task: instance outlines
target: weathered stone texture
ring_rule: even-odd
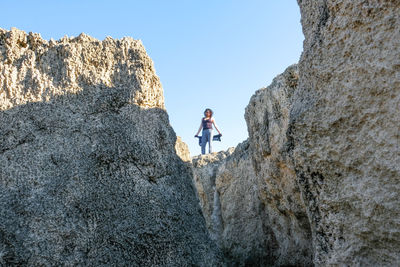
[[[141,41],[126,37],[120,40],[115,40],[108,37],[102,42],[83,33],[75,38],[65,37],[57,41],[52,40],[48,41],[44,40],[36,33],[26,33],[13,27],[10,32],[0,28],[0,81],[0,110],[8,109],[12,107],[30,102],[48,101],[53,97],[70,93],[76,94],[83,91],[83,88],[92,87],[98,88],[103,87],[123,87],[132,94],[127,100],[142,107],[149,108],[155,107],[164,108],[164,101],[163,92],[160,88],[160,82],[154,70],[153,63],[146,53]]]
[[[270,86],[260,89],[252,96],[246,109],[245,116],[248,128],[250,148],[249,152],[254,169],[259,195],[265,215],[265,224],[269,226],[273,240],[273,247],[274,265],[278,266],[295,265],[312,266],[312,252],[311,231],[305,207],[301,197],[294,168],[289,153],[292,145],[286,137],[286,132],[288,128],[290,111],[293,99],[293,95],[297,87],[298,79],[298,70],[296,65],[292,65],[274,79]]]
[[[249,148],[244,150],[236,148],[235,153],[248,156],[245,161],[252,163],[253,169],[248,167],[243,171],[244,164],[232,164],[231,156],[224,157],[220,162],[214,160],[209,168],[201,165],[199,170],[205,195],[204,202],[206,218],[212,213],[212,187],[205,184],[207,172],[214,178],[221,206],[221,218],[238,217],[246,208],[235,195],[243,196],[250,182],[257,186],[252,193],[257,193],[259,199],[253,198],[248,202],[262,208],[246,221],[238,220],[240,227],[231,221],[223,221],[222,232],[230,227],[238,229],[247,223],[251,225],[260,218],[265,231],[259,233],[259,239],[266,241],[271,265],[358,266],[398,266],[400,262],[400,153],[400,1],[362,1],[304,0],[298,1],[301,9],[303,30],[305,36],[303,53],[297,70],[295,66],[290,67],[267,88],[259,90],[251,99],[245,114],[249,132]],[[220,246],[232,252],[237,248],[249,244],[250,238],[243,237],[240,241],[227,238],[221,234],[219,238]],[[229,199],[237,209],[222,208],[224,199]],[[225,169],[228,174],[222,178]],[[225,187],[233,190],[222,191]]]
[[[263,224],[263,215],[258,196],[258,190],[255,176],[248,151],[249,143],[246,141],[237,146],[235,149],[231,148],[226,151],[198,156],[192,158],[195,183],[198,191],[201,204],[208,228],[212,237],[223,251],[225,255],[228,266],[263,266],[269,263],[272,258],[270,254],[271,249],[267,246],[272,243],[267,239],[270,238],[269,227]]]
[[[233,152],[233,148],[231,148],[226,151],[196,156],[192,158],[193,174],[193,179],[194,183],[200,203],[206,222],[207,227],[210,233],[213,240],[220,241],[220,236],[221,230],[217,224],[212,222],[212,214],[214,210],[214,204],[216,205],[220,206],[219,201],[214,203],[214,197],[216,193],[216,174],[221,164],[223,164],[225,159]]]
[[[190,152],[187,144],[184,142],[183,141],[180,136],[177,136],[176,142],[175,145],[175,150],[177,155],[185,162],[189,162],[191,161]]]
[[[315,263],[320,266],[332,265],[355,266],[395,266],[400,264],[400,134],[400,1],[364,1],[360,0],[334,1],[298,1],[301,9],[303,30],[305,36],[304,49],[299,65],[299,87],[296,91],[290,117],[289,137],[292,141],[296,172],[312,225],[315,253]]]
[[[220,264],[218,249],[209,237],[193,187],[191,171],[175,153],[176,136],[169,124],[168,117],[163,107],[162,89],[149,58],[140,42],[129,38],[99,41],[84,35],[74,38],[48,42],[41,39],[35,34],[28,34],[14,29],[10,31],[0,30],[0,108],[0,265],[58,266],[215,266]]]
[[[245,266],[249,264],[256,266],[311,266],[313,257],[311,230],[305,206],[302,199],[290,153],[291,149],[291,142],[286,137],[293,94],[297,87],[298,77],[297,65],[286,68],[285,72],[275,78],[270,86],[258,90],[251,98],[245,113],[249,134],[249,139],[234,148],[221,152],[192,158],[194,177],[204,215],[211,234],[223,251],[230,265]]]

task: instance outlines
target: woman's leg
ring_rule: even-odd
[[[212,135],[212,131],[210,128],[208,136],[209,148],[209,153],[212,153],[212,141],[213,137]]]
[[[207,141],[207,136],[205,135],[207,135],[205,131],[202,132],[201,145],[201,153],[204,154],[205,154],[205,149]]]

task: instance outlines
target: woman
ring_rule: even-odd
[[[202,129],[203,129],[202,133],[201,142],[201,153],[205,155],[205,148],[208,141],[209,147],[209,153],[213,152],[212,151],[212,141],[213,137],[212,135],[213,125],[221,136],[223,136],[222,135],[217,126],[215,120],[212,116],[213,115],[213,111],[211,109],[207,108],[204,112],[204,116],[201,121],[201,123],[198,131],[195,137],[197,137],[201,130]]]

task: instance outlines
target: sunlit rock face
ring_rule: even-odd
[[[129,38],[99,41],[83,34],[75,38],[46,41],[36,34],[26,34],[15,29],[11,31],[0,30],[0,222],[0,265],[56,265],[219,266],[222,260],[219,251],[223,252],[225,265],[236,266],[397,266],[400,262],[400,153],[400,58],[400,1],[299,0],[304,36],[304,49],[298,65],[291,66],[275,78],[271,85],[255,92],[244,112],[250,137],[235,148],[190,159],[187,147],[175,134],[169,125],[160,83],[152,64],[140,42]]]
[[[185,142],[182,141],[181,137],[177,136],[177,137],[175,145],[176,154],[182,159],[182,161],[189,163],[191,160],[190,154],[188,146]]]
[[[399,183],[400,171],[400,115],[400,1],[332,1],[309,1],[298,1],[301,10],[303,31],[305,36],[303,53],[299,65],[299,84],[295,94],[290,116],[290,130],[288,134],[293,144],[293,155],[296,173],[312,226],[315,252],[314,262],[320,266],[395,266],[400,264],[400,187]]]
[[[108,36],[105,40],[100,41],[83,33],[75,38],[65,37],[57,41],[51,40],[43,40],[38,33],[26,33],[14,28],[10,31],[0,29],[0,79],[1,83],[0,102],[0,111],[23,104],[41,101],[42,102],[48,101],[56,96],[83,93],[89,88],[94,91],[104,88],[124,88],[126,94],[130,94],[127,100],[143,108],[164,108],[164,98],[159,79],[155,72],[152,61],[148,56],[141,42],[128,37],[116,41]]]
[[[218,266],[221,261],[218,250],[209,237],[193,186],[191,169],[175,153],[176,136],[169,123],[164,104],[162,88],[151,61],[140,42],[129,38],[114,40],[110,38],[100,41],[83,34],[75,38],[64,38],[58,41],[45,41],[36,34],[27,34],[16,29],[10,31],[0,30],[0,266],[22,266]]]

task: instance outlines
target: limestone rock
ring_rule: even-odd
[[[258,197],[258,190],[251,162],[248,151],[249,144],[246,140],[235,148],[231,148],[226,151],[198,156],[192,158],[195,183],[198,191],[201,204],[208,227],[212,237],[218,244],[223,251],[229,266],[263,266],[270,262],[271,258],[269,254],[271,248],[267,246],[272,243],[269,240],[269,227],[263,224],[264,220],[260,207],[261,203]]]
[[[229,149],[229,150],[216,153],[212,153],[203,155],[196,156],[192,158],[193,170],[193,177],[201,207],[205,218],[207,227],[209,230],[214,240],[218,240],[217,235],[213,229],[214,228],[211,221],[211,215],[213,211],[215,186],[216,182],[216,173],[220,165],[223,164],[224,160],[228,156],[233,152],[233,148]]]
[[[245,113],[249,134],[248,145],[241,145],[226,152],[193,159],[195,179],[207,224],[213,236],[232,264],[244,265],[252,243],[263,244],[269,260],[262,264],[277,266],[287,265],[348,266],[396,266],[400,264],[400,187],[398,182],[400,175],[400,75],[400,1],[367,1],[299,0],[304,36],[304,50],[298,67],[291,66],[268,87],[257,91],[250,101]],[[246,231],[247,227],[257,233],[258,239]],[[240,236],[240,231],[247,233]]]
[[[176,142],[175,145],[175,150],[177,155],[185,162],[189,162],[191,161],[190,152],[188,146],[185,142],[183,142],[180,136],[177,136]]]
[[[311,231],[305,207],[301,197],[292,161],[288,152],[291,146],[286,137],[293,94],[297,88],[298,76],[298,70],[296,65],[292,65],[274,79],[270,86],[260,89],[252,96],[246,109],[245,116],[248,128],[250,148],[249,152],[254,170],[259,196],[265,215],[264,223],[270,228],[273,250],[272,254],[274,258],[273,263],[277,266],[288,265],[307,266],[312,265],[312,252]]]
[[[399,183],[400,171],[400,115],[400,1],[368,1],[356,0],[335,1],[331,0],[319,1],[304,0],[298,2],[301,9],[303,31],[305,36],[303,53],[299,65],[299,85],[296,91],[290,117],[289,137],[293,146],[293,156],[296,172],[312,226],[315,254],[315,263],[319,266],[396,266],[400,264],[400,187]]]
[[[290,154],[291,145],[286,136],[289,124],[289,118],[293,94],[297,87],[298,77],[298,66],[294,65],[287,68],[285,72],[275,78],[270,86],[258,90],[251,98],[245,113],[250,138],[237,146],[226,151],[192,158],[195,183],[209,231],[225,254],[229,265],[248,266],[312,266],[313,252],[311,230],[305,206],[301,196]]]
[[[0,28],[0,79],[1,83],[0,100],[0,110],[8,109],[18,105],[25,104],[29,102],[48,101],[54,97],[62,95],[82,93],[84,88],[90,87],[94,89],[124,87],[127,93],[133,94],[126,99],[131,103],[146,108],[164,108],[164,101],[163,92],[160,88],[160,81],[155,73],[152,61],[147,55],[141,42],[128,37],[119,40],[115,40],[109,37],[102,41],[97,40],[83,33],[75,38],[65,37],[57,41],[47,41],[42,39],[39,34],[33,33],[28,34],[13,27],[10,32]]]
[[[193,187],[191,171],[175,153],[176,135],[170,126],[163,103],[162,90],[151,61],[140,42],[129,38],[118,40],[107,38],[102,42],[82,34],[76,38],[47,42],[35,34],[28,34],[14,29],[10,31],[0,30],[0,225],[0,265],[51,266],[190,266],[218,266],[221,261],[218,250],[209,237]]]

